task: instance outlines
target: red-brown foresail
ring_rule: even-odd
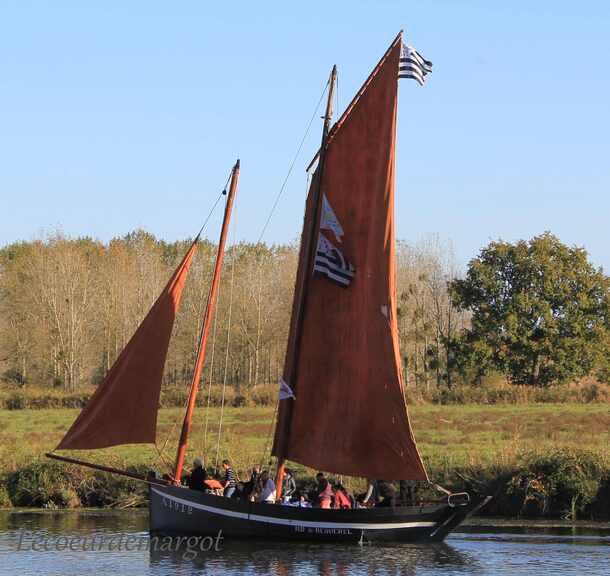
[[[56,449],[95,449],[131,443],[155,443],[157,414],[164,366],[173,324],[180,302],[182,292],[197,244],[195,240],[159,297],[88,402]]]

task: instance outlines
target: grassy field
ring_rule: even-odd
[[[493,495],[493,499],[483,512],[489,515],[610,519],[610,404],[543,404],[523,405],[415,405],[410,410],[414,431],[431,479],[455,491],[468,490]],[[43,453],[55,447],[80,410],[59,408],[30,410],[0,410],[0,506],[76,507],[81,506],[144,506],[147,494],[142,483],[76,466],[70,466],[45,459]],[[221,440],[218,445],[219,408],[211,408],[207,414],[202,408],[196,412],[188,459],[204,454],[209,469],[218,459],[231,458],[241,476],[255,463],[268,464],[274,410],[262,407],[225,408]],[[132,446],[72,454],[83,459],[118,467],[137,466],[141,474],[151,467],[163,472],[171,470],[183,412],[180,408],[164,408],[159,413],[158,447]],[[344,479],[346,486],[354,493],[364,488],[364,480]],[[307,482],[313,471],[294,466],[298,481]]]
[[[447,406],[417,405],[410,409],[411,420],[420,451],[427,465],[433,470],[472,466],[510,465],[520,453],[531,451],[543,453],[559,448],[585,449],[608,455],[610,451],[610,404],[535,404],[531,405],[451,405]],[[43,409],[35,410],[0,411],[0,474],[14,470],[39,458],[57,444],[78,413],[78,409]],[[244,470],[255,462],[264,462],[268,456],[273,409],[257,407],[225,409],[219,454],[219,458],[230,457],[239,469]],[[78,454],[85,459],[122,466],[128,464],[147,464],[165,470],[173,459],[182,416],[181,408],[160,409],[159,419],[158,446],[160,450],[169,437],[162,459],[153,446],[131,446]],[[205,432],[206,418],[204,409],[196,412],[188,458],[204,454],[209,465],[213,465],[216,458],[220,409],[214,408],[209,411],[206,436]]]

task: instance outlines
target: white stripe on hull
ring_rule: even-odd
[[[415,528],[427,528],[436,526],[437,522],[415,522],[359,523],[323,522],[309,521],[252,514],[223,509],[198,503],[171,495],[162,492],[154,488],[151,490],[160,496],[181,504],[218,515],[271,524],[285,525],[290,526],[295,525],[310,528],[326,528],[349,529],[375,530],[390,529]]]

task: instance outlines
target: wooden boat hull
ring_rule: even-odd
[[[152,533],[216,536],[221,530],[223,538],[263,538],[271,540],[336,541],[353,542],[378,540],[402,542],[419,541],[442,541],[450,531],[488,500],[480,499],[458,506],[452,506],[446,503],[399,507],[381,507],[370,509],[338,510],[327,510],[270,504],[251,503],[190,490],[184,487],[151,485],[150,490],[150,529]]]

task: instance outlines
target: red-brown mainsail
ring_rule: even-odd
[[[395,284],[394,209],[395,147],[398,74],[401,40],[399,36],[390,48],[357,98],[330,132],[321,166],[321,188],[343,228],[341,252],[355,267],[355,276],[348,287],[342,287],[321,276],[313,276],[306,255],[311,242],[317,242],[318,224],[312,227],[312,218],[320,218],[312,200],[319,173],[315,178],[308,198],[284,379],[294,391],[296,398],[281,400],[273,453],[281,459],[289,459],[317,469],[343,474],[373,478],[426,480],[427,476],[412,434],[404,398],[397,328]],[[305,292],[306,300],[300,328],[294,318]]]
[[[56,449],[94,449],[130,443],[155,443],[158,405],[164,365],[172,329],[186,279],[197,245],[196,239],[173,274],[163,291],[85,407]]]

